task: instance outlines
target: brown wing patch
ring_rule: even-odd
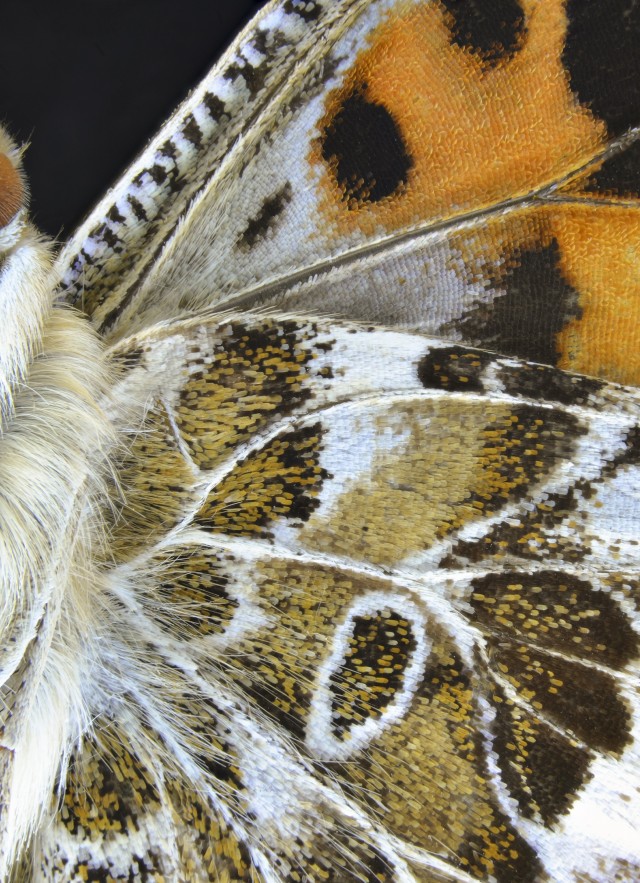
[[[511,796],[517,800],[520,810],[525,817],[540,817],[546,825],[551,825],[562,815],[568,811],[580,789],[589,779],[590,754],[573,740],[558,732],[545,721],[523,709],[497,690],[492,697],[496,708],[494,749],[497,755],[502,776]]]
[[[179,833],[176,839],[183,873],[189,873],[189,883],[207,879],[232,883],[260,883],[264,878],[255,866],[245,842],[240,839],[221,814],[204,803],[195,792],[187,790],[175,781],[170,783],[168,790],[177,821]]]
[[[580,508],[590,491],[589,486],[578,484],[564,493],[546,495],[543,499],[532,504],[525,511],[494,526],[481,538],[474,540],[457,540],[449,556],[442,562],[445,567],[462,567],[492,560],[499,561],[511,557],[534,561],[561,561],[575,565],[591,552],[592,536],[580,515]],[[573,529],[563,530],[563,526],[571,522]],[[579,523],[582,529],[577,528]]]
[[[208,530],[236,535],[270,537],[269,526],[278,519],[287,519],[298,525],[307,521],[319,502],[319,493],[328,474],[318,463],[322,444],[322,428],[320,423],[282,434],[238,463],[233,469],[210,493],[195,518],[196,523]]]
[[[596,590],[586,580],[556,571],[543,571],[538,573],[492,574],[474,579],[471,600],[474,612],[473,620],[479,627],[508,640],[519,640],[575,657],[596,662],[619,671],[638,655],[640,641],[620,607],[608,593]]]
[[[257,598],[268,620],[244,638],[228,661],[236,671],[234,681],[269,717],[320,754],[315,765],[334,782],[337,776],[353,797],[390,831],[457,863],[481,880],[537,880],[540,869],[534,854],[497,807],[485,761],[475,694],[479,685],[460,660],[451,643],[435,622],[429,622],[430,655],[407,683],[407,673],[415,657],[417,643],[423,640],[418,623],[396,613],[407,598],[401,593],[385,607],[351,615],[351,611],[386,590],[382,581],[298,561],[265,560],[253,569]],[[365,722],[380,724],[377,734],[367,741],[365,750],[352,750],[348,762],[330,758],[333,743],[348,748]],[[328,655],[336,650],[336,627],[343,623],[348,626],[342,649],[332,668],[322,676]],[[381,719],[402,693],[407,711],[385,724]],[[318,730],[323,708],[327,711],[330,731],[325,735]]]
[[[400,614],[386,608],[373,614],[354,617],[353,630],[340,668],[331,675],[330,688],[332,695],[332,717],[334,733],[338,738],[348,738],[350,727],[371,718],[378,718],[394,699],[403,679],[409,659],[416,649],[411,623]]]
[[[433,349],[421,361],[418,367],[418,378],[424,387],[454,391],[484,392],[484,386],[481,375],[486,366],[492,362],[495,357],[481,351],[471,351],[459,346],[453,346]]]
[[[144,819],[160,811],[161,803],[156,777],[137,755],[123,731],[105,720],[98,736],[88,739],[72,758],[64,788],[63,801],[48,837],[48,845],[42,853],[40,871],[43,879],[64,883],[92,880],[134,881],[138,883],[162,883],[170,869],[166,863],[161,844],[150,839],[144,827]],[[137,840],[137,849],[132,852],[127,844],[129,836]]]
[[[509,695],[498,685],[491,696],[495,710],[494,743],[503,779],[525,816],[539,816],[548,826],[568,811],[581,787],[590,779],[590,762],[595,750],[619,756],[631,740],[632,711],[620,694],[618,682],[610,672],[623,670],[630,661],[637,659],[640,642],[620,606],[607,592],[594,590],[588,582],[559,572],[550,571],[533,574],[492,574],[472,580],[470,602],[475,612],[471,618],[486,635],[494,676],[513,689]],[[603,669],[592,667],[597,662]]]
[[[195,345],[187,363],[189,377],[182,390],[176,412],[176,423],[191,455],[200,468],[213,469],[222,456],[265,426],[270,418],[287,415],[312,395],[304,381],[309,379],[309,364],[313,358],[312,348],[304,343],[310,339],[310,330],[292,321],[283,320],[244,326],[238,323],[222,328],[223,338],[216,346]]]
[[[233,618],[239,602],[228,593],[228,577],[215,552],[201,547],[173,547],[170,552],[157,556],[148,564],[148,571],[151,577],[146,607],[149,613],[167,632],[175,634],[184,640],[223,633]]]
[[[493,663],[515,689],[539,712],[589,745],[600,750],[619,754],[630,739],[631,711],[618,695],[615,681],[611,674],[592,668],[583,667],[561,656],[554,656],[527,645],[507,645],[498,641],[491,641]]]
[[[337,489],[337,498],[328,518],[323,512],[311,517],[301,534],[307,546],[378,564],[395,564],[409,555],[429,548],[442,538],[524,496],[568,455],[583,430],[571,414],[528,406],[507,406],[494,402],[454,399],[446,401],[401,406],[379,418],[379,437],[385,441],[376,448],[373,466],[364,476]],[[389,447],[387,438],[397,432],[398,443]]]
[[[263,563],[256,569],[254,578],[260,604],[267,614],[267,622],[245,639],[228,663],[238,671],[233,680],[244,689],[252,699],[289,732],[302,738],[308,716],[316,668],[331,642],[341,613],[355,597],[370,587],[366,581],[342,577],[338,572],[283,560]]]
[[[428,666],[411,707],[396,725],[387,729],[358,759],[358,763],[331,764],[332,771],[338,769],[350,791],[360,797],[391,831],[446,858],[478,880],[494,879],[506,883],[516,879],[533,882],[540,879],[541,869],[535,854],[496,805],[478,731],[478,710],[474,699],[475,681],[446,639],[436,634]]]
[[[64,798],[41,858],[41,870],[46,879],[63,883],[80,883],[88,880],[109,883],[158,883],[178,877],[186,883],[197,883],[205,879],[226,880],[231,883],[258,883],[263,878],[254,865],[247,846],[217,811],[175,776],[169,776],[165,784],[162,770],[151,771],[135,753],[123,728],[101,719],[98,735],[86,742],[73,758],[65,783]],[[210,718],[205,715],[208,725],[200,728],[212,751],[227,752],[221,742],[216,746]],[[216,768],[221,786],[228,785],[231,779]],[[186,713],[191,725],[195,722],[186,702],[179,710]],[[58,826],[66,831],[66,838],[56,833]],[[168,837],[172,840],[171,848],[167,850]],[[192,729],[194,740],[199,731]]]
[[[136,817],[144,811],[154,811],[160,807],[160,797],[154,782],[155,778],[135,754],[120,730],[115,733],[112,727],[110,731],[103,728],[98,742],[91,740],[85,743],[81,752],[76,754],[69,768],[60,818],[69,833],[80,839],[90,839],[116,832],[128,833],[137,830]]]

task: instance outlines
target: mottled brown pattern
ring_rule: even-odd
[[[123,731],[118,727],[110,726],[105,722],[98,737],[86,742],[82,749],[71,762],[65,786],[64,798],[60,811],[61,820],[69,832],[80,839],[90,839],[94,836],[137,829],[136,817],[143,812],[152,811],[160,806],[160,799],[153,774],[133,752]]]
[[[493,669],[512,686],[524,703],[539,714],[544,716],[563,731],[592,747],[619,755],[630,741],[631,712],[626,702],[619,696],[616,681],[611,674],[560,656],[554,656],[527,645],[515,645],[493,640],[489,642]]]
[[[150,566],[152,578],[149,590],[148,611],[166,630],[187,641],[197,637],[222,633],[233,617],[238,603],[226,590],[228,578],[222,569],[215,553],[202,548],[178,547],[152,561]]]
[[[558,732],[541,718],[518,706],[497,689],[493,697],[496,710],[496,718],[493,726],[495,733],[493,748],[497,755],[502,776],[512,797],[517,800],[520,810],[525,817],[540,818],[545,824],[550,826],[569,811],[581,788],[590,779],[589,766],[594,756],[574,740]]]
[[[474,579],[471,600],[474,612],[471,620],[480,628],[509,641],[519,640],[574,657],[619,669],[638,656],[640,640],[623,611],[609,593],[598,590],[585,580],[561,572],[548,570],[535,573],[496,573]]]
[[[376,419],[382,441],[379,445],[374,441],[372,469],[337,488],[330,520],[314,514],[302,532],[306,544],[324,551],[384,565],[396,565],[407,556],[428,549],[457,530],[527,496],[563,460],[570,455],[577,437],[585,431],[573,414],[526,405],[511,406],[493,400],[485,402],[454,396],[432,401],[418,401],[391,407]],[[389,450],[387,440],[390,435],[399,439]]]
[[[280,518],[290,519],[295,525],[307,521],[319,502],[319,493],[328,474],[319,464],[319,456],[322,444],[322,428],[320,424],[284,433],[236,464],[232,472],[215,487],[196,516],[196,523],[208,530],[239,535],[268,537],[271,523]]]
[[[188,378],[182,389],[175,419],[190,454],[200,468],[211,469],[240,444],[272,422],[291,413],[312,395],[305,381],[309,380],[314,356],[311,343],[312,329],[291,321],[274,322],[243,326],[238,323],[220,329],[222,339],[208,348],[195,344],[187,360]]]
[[[434,648],[420,688],[409,710],[397,724],[387,729],[368,748],[357,763],[331,764],[333,774],[337,768],[352,792],[359,795],[390,830],[416,844],[421,844],[439,854],[455,855],[457,864],[478,880],[496,879],[504,883],[514,880],[538,881],[541,870],[533,851],[513,828],[496,804],[485,762],[484,748],[478,734],[478,709],[473,696],[478,684],[456,655],[446,637],[434,631]]]
[[[359,616],[354,619],[352,632],[340,668],[331,675],[330,684],[333,731],[338,738],[348,739],[350,727],[363,723],[369,718],[378,718],[395,698],[395,694],[402,685],[404,673],[416,646],[410,623],[399,614],[391,609],[382,609],[374,615]]]
[[[254,864],[246,844],[237,835],[220,813],[202,802],[197,793],[189,791],[173,781],[168,788],[178,825],[177,845],[183,867],[189,869],[189,883],[195,883],[203,878],[230,883],[261,883],[264,878]]]
[[[580,505],[583,500],[582,489],[577,485],[562,494],[548,494],[519,515],[497,524],[478,540],[460,540],[455,543],[451,552],[442,562],[442,567],[462,567],[467,565],[501,561],[517,558],[527,561],[579,563],[591,550],[592,539],[586,526],[579,531],[576,526],[583,523],[580,513]]]
[[[0,303],[17,304],[19,362],[10,367],[0,435],[0,573],[11,573],[0,606],[4,712],[0,732],[0,878],[17,883],[264,883],[387,883],[467,878],[484,883],[637,883],[639,858],[640,776],[637,766],[639,632],[640,396],[624,383],[640,383],[640,5],[632,0],[274,0],[84,224],[46,280],[13,280],[10,271],[35,240],[27,225],[0,240]],[[94,418],[120,435],[109,452],[85,463],[79,438],[65,473],[54,459],[38,474],[32,450],[47,452],[65,424],[59,401],[37,425],[24,403],[33,391],[50,404],[49,351],[38,335],[49,319],[59,268],[65,268],[66,300],[84,306],[103,337],[117,340]],[[10,220],[23,187],[11,147],[0,141],[0,226]],[[77,319],[64,376],[81,385]],[[71,526],[65,534],[46,527],[49,509]],[[45,569],[31,552],[42,545],[51,556]],[[36,496],[19,496],[35,473]],[[28,301],[42,287],[40,314]]]

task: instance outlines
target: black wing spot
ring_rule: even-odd
[[[526,30],[524,13],[520,3],[515,0],[440,0],[441,4],[446,10],[453,43],[476,56],[488,67],[493,67],[514,55],[522,46]]]
[[[531,361],[554,365],[561,354],[558,349],[557,336],[569,322],[581,318],[582,310],[579,304],[579,294],[563,277],[560,268],[560,249],[555,239],[547,245],[540,245],[531,249],[516,250],[505,262],[506,267],[492,282],[492,287],[505,289],[505,293],[496,297],[491,303],[478,305],[474,311],[458,322],[457,326],[472,344]]]
[[[585,189],[590,192],[635,198],[640,197],[640,140],[636,140],[623,151],[610,156],[595,173],[591,175],[585,185]]]
[[[107,213],[107,219],[114,223],[124,223],[126,219],[119,210],[117,206],[113,204]]]
[[[493,725],[495,734],[493,748],[497,757],[503,780],[511,795],[517,801],[524,818],[535,818],[538,814],[549,828],[562,816],[568,813],[578,793],[591,776],[589,770],[590,754],[544,721],[528,715],[506,698],[499,688],[494,693],[496,717]]]
[[[351,728],[371,719],[379,719],[402,688],[405,674],[417,645],[410,622],[390,608],[371,614],[353,617],[353,629],[342,664],[330,677],[330,688],[332,703],[332,727],[335,737],[342,740],[347,739]]]
[[[193,114],[188,114],[182,126],[182,135],[198,149],[201,149],[203,142],[203,134]]]
[[[413,161],[404,142],[400,129],[390,112],[383,105],[368,101],[364,87],[359,87],[346,98],[322,135],[321,144],[323,158],[332,170],[349,208],[357,208],[364,203],[375,203],[396,193],[407,181],[408,172],[413,167]]]
[[[263,62],[255,66],[247,62],[243,64],[237,63],[231,64],[223,74],[224,78],[234,83],[239,79],[243,80],[252,98],[256,96],[264,87],[267,73],[267,65]]]
[[[268,231],[274,227],[279,217],[290,202],[292,197],[291,183],[287,183],[276,193],[265,200],[255,217],[248,222],[246,227],[237,240],[237,247],[245,251],[250,250],[258,241],[263,239]]]
[[[144,223],[148,220],[148,217],[145,209],[141,202],[130,193],[127,197],[127,201],[133,213],[137,220]]]
[[[584,405],[604,387],[604,383],[596,379],[559,371],[546,365],[527,365],[516,368],[504,369],[499,373],[506,392],[543,401],[553,401],[563,404],[575,404]]]
[[[213,93],[206,92],[203,97],[202,102],[209,115],[215,122],[219,123],[225,115],[228,119],[229,118],[224,101]]]
[[[288,14],[296,14],[306,22],[309,23],[318,19],[320,15],[321,9],[320,5],[312,0],[287,0],[284,4],[284,11]]]
[[[451,391],[459,391],[484,392],[482,374],[485,369],[494,359],[492,355],[480,351],[468,350],[460,346],[434,349],[424,356],[418,366],[418,376],[420,381],[425,388],[445,389]]]
[[[566,11],[568,26],[562,61],[569,75],[571,87],[579,101],[605,122],[611,134],[619,135],[640,122],[640,5],[634,0],[610,0],[604,4],[601,0],[567,0]]]

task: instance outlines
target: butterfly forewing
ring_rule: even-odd
[[[640,99],[637,83],[637,11],[631,3],[567,3],[560,0],[497,3],[382,1],[335,4],[331,11],[318,4],[282,4],[245,35],[237,50],[254,64],[230,54],[172,121],[173,140],[155,142],[116,191],[85,224],[63,256],[68,281],[84,286],[86,306],[107,334],[173,315],[179,310],[239,300],[245,306],[274,303],[284,308],[404,325],[576,371],[635,383],[638,287],[637,131]],[[212,99],[248,102],[251,109],[217,135],[210,121],[191,142],[180,135],[198,113],[204,117]],[[128,238],[157,236],[147,259],[130,273]],[[154,200],[154,222],[134,210],[138,192]],[[296,48],[281,59],[288,29],[295,29]],[[208,162],[206,179],[187,170],[196,162]],[[173,232],[171,220],[179,209],[187,222]],[[220,162],[196,159],[196,153],[224,155]],[[159,196],[155,177],[170,177]],[[123,283],[103,271],[113,264]]]

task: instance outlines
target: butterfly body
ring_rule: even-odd
[[[20,162],[10,143],[1,145],[8,162],[2,298],[13,323],[2,350],[2,481],[3,677],[1,877],[14,881],[333,880],[635,881],[640,877],[639,519],[640,441],[636,351],[640,225],[632,185],[636,141],[634,67],[614,45],[631,55],[640,26],[633,4],[612,3],[599,45],[580,5],[570,2],[386,2],[270,3],[81,227],[55,262],[12,202]],[[596,51],[616,90],[584,65]]]

